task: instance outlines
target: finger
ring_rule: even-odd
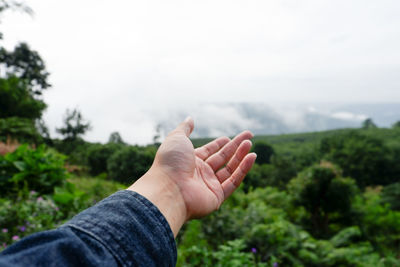
[[[183,132],[188,138],[194,128],[194,122],[192,118],[191,117],[187,117],[182,123],[180,123],[174,131],[179,132]]]
[[[239,146],[239,147],[234,155],[230,160],[226,166],[218,171],[216,174],[217,177],[220,182],[221,183],[222,183],[228,178],[232,175],[243,159],[249,152],[251,148],[252,144],[250,140],[244,140]]]
[[[196,149],[195,150],[196,156],[197,156],[203,160],[205,160],[212,155],[217,152],[230,141],[230,138],[226,137],[220,137],[216,139],[203,146]]]
[[[238,135],[221,149],[216,153],[210,156],[206,161],[214,171],[216,171],[229,161],[230,159],[234,154],[239,146],[244,140],[249,139],[253,137],[253,134],[249,131],[244,131]]]
[[[255,153],[249,153],[251,154],[247,154],[240,164],[239,166],[229,178],[222,183],[222,187],[224,194],[224,200],[228,198],[239,186],[241,182],[242,182],[246,175],[253,165],[257,156],[256,155]]]

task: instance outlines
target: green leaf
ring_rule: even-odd
[[[25,162],[21,161],[16,161],[12,163],[14,164],[13,165],[20,171],[24,171],[26,170],[26,166]]]
[[[74,195],[67,192],[60,192],[53,195],[53,198],[56,203],[63,204],[65,205],[71,203],[74,199]]]

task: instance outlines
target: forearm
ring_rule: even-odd
[[[168,176],[159,169],[153,166],[148,172],[127,189],[136,192],[145,197],[157,207],[166,219],[175,237],[176,237],[180,229],[187,219],[188,219],[185,204],[178,186],[171,182]]]

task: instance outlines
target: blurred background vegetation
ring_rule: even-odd
[[[238,191],[216,212],[205,218],[187,223],[177,238],[178,250],[178,266],[400,266],[400,121],[394,124],[392,128],[379,128],[368,118],[358,129],[343,129],[320,132],[255,137],[253,149],[258,155],[257,162]],[[51,138],[48,130],[42,119],[42,115],[47,106],[42,97],[44,91],[52,86],[47,82],[49,74],[40,55],[22,42],[11,51],[0,46],[0,250],[32,233],[57,227],[77,213],[116,191],[124,188],[145,173],[151,164],[159,144],[155,136],[153,144],[145,146],[133,146],[125,143],[118,132],[112,133],[107,144],[86,142],[81,136],[92,127],[78,109],[67,110],[62,127],[56,130],[64,137],[60,139]],[[1,0],[0,13],[8,9],[17,9],[30,12],[29,8],[15,2]],[[201,146],[212,139],[194,139],[194,146]]]

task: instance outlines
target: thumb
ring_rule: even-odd
[[[189,116],[181,123],[177,126],[176,131],[183,132],[188,138],[194,128],[194,123],[193,119]]]

